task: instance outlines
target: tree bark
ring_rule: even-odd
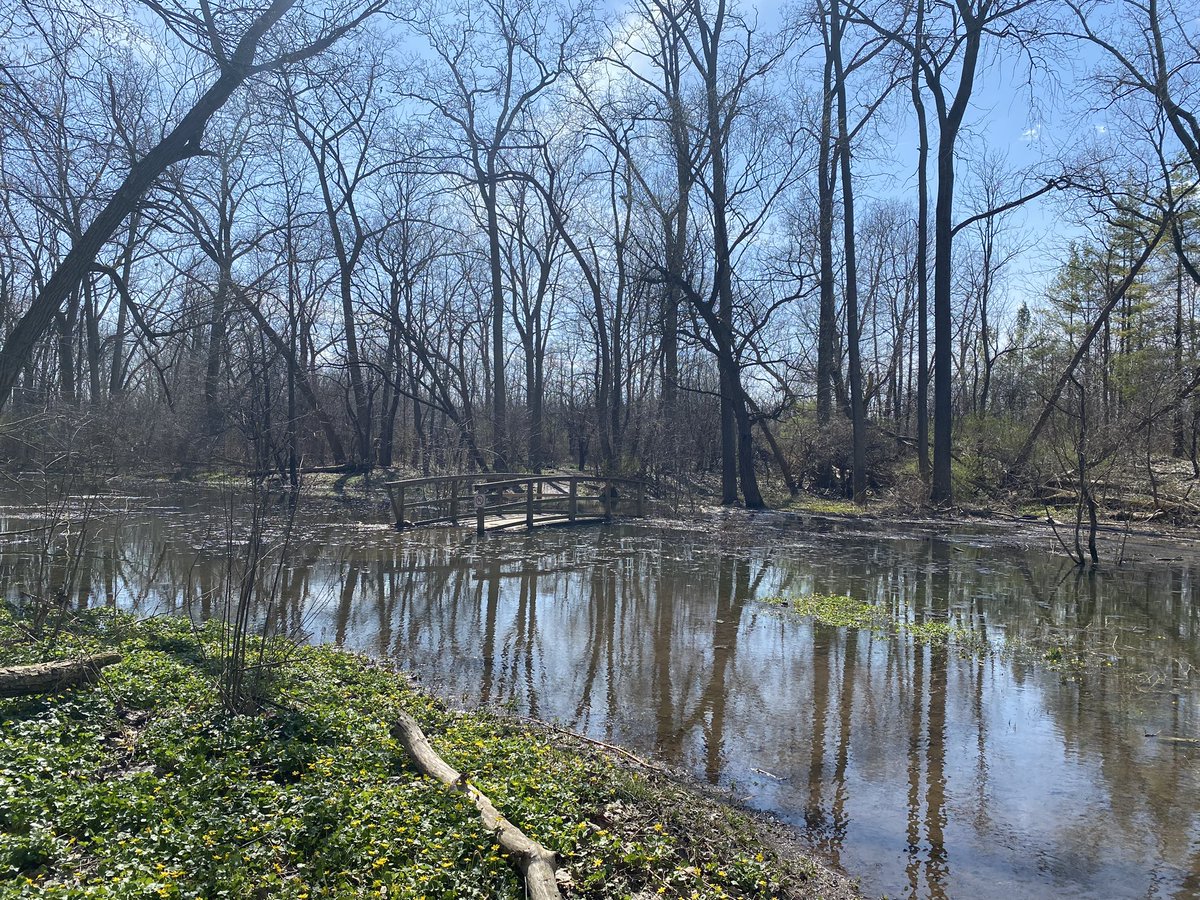
[[[673,214],[664,217],[665,258],[668,275],[664,288],[662,329],[663,373],[662,398],[663,420],[672,445],[669,455],[672,466],[677,445],[679,366],[679,325],[682,296],[677,283],[684,281],[689,222],[690,196],[695,177],[691,159],[691,139],[684,105],[678,34],[673,41],[663,40],[664,93],[669,109],[669,124],[677,189]]]
[[[119,277],[114,280],[118,294],[118,313],[115,333],[113,337],[113,347],[109,380],[109,396],[114,399],[123,391],[125,376],[125,339],[130,302],[128,287],[135,252],[134,245],[141,218],[136,210],[129,218],[127,242],[122,254]],[[114,267],[113,274],[117,274]]]
[[[0,668],[0,697],[16,697],[39,693],[53,693],[69,688],[94,682],[104,667],[118,663],[123,658],[117,653],[104,653],[73,660],[64,660],[28,665]]]
[[[714,22],[701,30],[705,70],[701,73],[705,84],[707,129],[709,141],[714,248],[716,259],[717,319],[727,345],[718,356],[721,378],[720,430],[722,453],[722,504],[731,504],[737,501],[739,475],[746,508],[758,509],[765,505],[759,491],[753,465],[751,427],[741,394],[741,380],[734,346],[732,264],[728,222],[728,192],[725,154],[727,134],[722,122],[721,104],[718,94],[719,69],[717,56],[720,48],[725,15],[725,0],[719,0],[714,15]],[[721,336],[714,334],[720,347]]]
[[[938,180],[934,214],[934,235],[935,257],[933,287],[934,309],[934,432],[933,472],[931,501],[939,506],[953,503],[951,465],[953,418],[952,391],[952,294],[953,206],[956,174],[955,153],[957,140],[973,89],[985,22],[981,13],[966,20],[963,59],[952,103],[946,109],[944,99],[939,99],[939,129],[937,163]]]
[[[505,307],[501,264],[500,229],[497,206],[497,190],[496,151],[494,147],[487,153],[487,171],[479,186],[486,211],[489,260],[491,307],[492,393],[493,445],[493,468],[498,472],[507,471],[509,465],[507,441],[507,389],[505,377],[505,360],[506,352],[504,334]]]
[[[844,27],[838,6],[838,0],[832,0],[830,7],[831,48],[836,82],[838,139],[842,184],[845,264],[844,287],[846,302],[847,340],[850,370],[849,375],[851,401],[853,474],[852,479],[854,502],[861,505],[866,502],[866,428],[861,371],[854,208],[849,134],[847,120],[846,77],[843,64],[841,43]]]
[[[836,327],[836,309],[833,258],[833,205],[834,196],[832,153],[833,66],[831,53],[827,53],[824,67],[823,82],[823,94],[818,167],[818,225],[820,302],[819,306],[816,397],[816,412],[819,425],[827,425],[831,418],[833,401],[834,344]]]
[[[917,327],[918,358],[917,371],[916,399],[918,471],[923,482],[928,486],[930,481],[928,386],[929,380],[928,337],[928,170],[929,142],[927,121],[918,77],[919,71],[918,55],[922,52],[921,47],[924,25],[924,0],[918,0],[917,5],[915,37],[915,49],[912,78],[912,98],[918,126],[918,161],[917,165],[918,201],[916,228]]]

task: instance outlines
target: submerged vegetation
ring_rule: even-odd
[[[836,627],[847,627],[905,635],[920,643],[947,644],[951,639],[964,654],[986,651],[987,644],[968,630],[942,620],[930,620],[916,622],[899,619],[893,613],[879,605],[867,603],[846,595],[818,593],[794,597],[779,596],[767,598],[763,601],[772,606],[782,608],[802,616],[808,616],[825,625]]]
[[[1001,644],[991,643],[982,635],[966,627],[944,619],[928,619],[917,621],[902,618],[881,605],[868,603],[846,595],[814,593],[800,596],[773,596],[762,600],[768,605],[794,615],[809,617],[827,627],[864,629],[880,634],[906,637],[919,644],[954,648],[961,657],[984,656],[996,653],[1023,664],[1040,666],[1063,673],[1078,673],[1090,669],[1113,666],[1120,658],[1114,646],[1103,652],[1091,647],[1071,647],[1063,634],[1053,629],[1038,638],[1006,636]]]
[[[124,657],[98,684],[57,695],[0,700],[0,898],[21,897],[376,897],[519,898],[524,894],[520,877],[463,797],[418,774],[389,732],[389,723],[401,708],[416,718],[440,753],[486,792],[509,819],[561,855],[560,877],[566,897],[782,898],[850,895],[845,883],[808,859],[769,849],[752,819],[650,773],[635,773],[573,737],[529,728],[483,713],[455,712],[409,686],[403,676],[332,648],[298,647],[275,668],[253,714],[229,714],[219,701],[218,628],[195,629],[184,619],[138,621],[98,610],[84,615],[53,644],[31,640],[13,616],[0,612],[0,664],[9,665],[116,648]]]
[[[824,624],[837,627],[867,628],[877,630],[889,630],[893,622],[880,607],[865,603],[845,595],[825,594],[811,594],[804,596],[788,598],[782,596],[767,598],[765,602],[773,606],[784,607],[800,615],[809,616]]]
[[[997,646],[970,629],[943,619],[928,619],[917,621],[899,618],[894,612],[880,605],[868,603],[846,595],[816,593],[792,597],[776,596],[763,599],[764,603],[792,614],[808,617],[826,626],[863,629],[882,634],[904,636],[920,644],[951,646],[962,656],[983,656],[997,651],[1011,658],[1061,671],[1078,670],[1097,665],[1111,666],[1116,655],[1068,649],[1059,642],[1060,635],[1049,633],[1042,640],[1006,638],[1003,644]]]

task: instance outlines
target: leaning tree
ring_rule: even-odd
[[[164,136],[142,155],[134,155],[120,183],[41,286],[0,350],[0,409],[6,403],[24,365],[64,304],[79,288],[98,254],[166,171],[184,160],[205,154],[204,137],[209,121],[234,93],[246,83],[280,71],[323,52],[385,7],[385,0],[328,0],[321,4],[301,4],[294,0],[255,0],[213,3],[206,0],[138,0],[136,5],[161,25],[170,41],[178,45],[188,58],[189,83],[204,84],[197,72],[208,72],[207,87],[197,90],[186,111],[173,123],[163,123]],[[0,57],[0,93],[6,94],[13,116],[41,117],[47,114],[40,106],[36,93],[26,90],[27,61],[12,51]],[[47,12],[41,4],[37,10],[27,9],[28,38],[12,44],[24,48],[48,32],[37,19]],[[65,6],[54,14],[67,18],[86,14]]]

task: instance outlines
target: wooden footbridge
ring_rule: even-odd
[[[479,534],[508,528],[565,525],[611,520],[616,517],[644,516],[646,506],[646,482],[634,479],[597,477],[580,475],[553,475],[472,474],[425,477],[386,482],[397,528],[402,529],[443,524],[472,525]]]

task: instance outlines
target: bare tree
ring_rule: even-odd
[[[953,422],[953,330],[952,315],[954,218],[958,142],[984,60],[983,53],[986,40],[1011,40],[1022,44],[1038,32],[1034,26],[1021,21],[1023,16],[1033,16],[1040,0],[918,0],[916,17],[908,7],[900,8],[901,21],[890,25],[884,8],[865,12],[859,5],[854,19],[903,48],[919,71],[932,102],[937,124],[936,187],[933,235],[934,263],[933,281],[934,331],[934,438],[931,501],[948,506],[952,501],[951,462]],[[919,18],[922,28],[917,32],[915,23]],[[914,94],[921,109],[920,95]]]
[[[415,83],[406,86],[406,91],[433,109],[445,141],[443,153],[447,167],[478,191],[487,243],[490,283],[493,447],[496,469],[503,470],[509,466],[505,325],[508,304],[505,300],[500,206],[502,181],[511,177],[505,152],[538,145],[534,113],[540,100],[573,63],[584,19],[582,11],[547,0],[483,0],[439,9],[419,8],[406,18],[410,27],[427,41],[435,61],[421,71]]]
[[[741,340],[735,324],[734,262],[738,246],[753,234],[774,200],[790,181],[796,161],[783,162],[783,172],[768,180],[761,155],[740,171],[744,175],[752,170],[766,196],[756,215],[745,216],[736,201],[749,191],[731,159],[737,126],[760,97],[761,80],[774,68],[790,47],[786,41],[755,41],[755,29],[722,0],[707,8],[694,2],[678,6],[659,0],[656,8],[678,36],[701,87],[703,100],[702,126],[707,152],[704,186],[712,222],[713,288],[705,294],[689,283],[680,285],[706,327],[720,373],[721,393],[722,503],[737,502],[739,482],[746,508],[763,508],[764,504],[754,467],[753,426],[739,358]]]
[[[1200,176],[1200,122],[1197,109],[1200,86],[1200,30],[1192,10],[1183,8],[1173,0],[1119,3],[1096,0],[1082,2],[1068,1],[1078,27],[1073,33],[1104,51],[1113,68],[1100,74],[1100,82],[1113,101],[1135,94],[1160,110],[1196,171]]]
[[[147,192],[169,167],[204,152],[203,139],[209,120],[243,83],[318,55],[383,8],[383,0],[332,5],[310,12],[292,0],[270,0],[234,6],[215,6],[205,1],[193,6],[185,0],[142,0],[141,6],[154,15],[173,38],[198,56],[214,78],[157,144],[133,162],[119,186],[78,237],[42,287],[0,350],[0,407],[7,402],[22,369],[37,343],[73,292],[77,291],[95,258]],[[15,68],[6,64],[0,73],[3,88],[22,96],[22,86]]]
[[[355,432],[355,456],[358,464],[368,470],[374,465],[375,455],[372,426],[372,407],[363,351],[359,339],[359,313],[355,303],[355,276],[372,239],[386,228],[392,212],[382,209],[372,196],[376,181],[395,164],[389,143],[389,124],[379,97],[381,59],[368,48],[349,57],[328,61],[330,67],[306,71],[286,79],[285,102],[293,129],[311,162],[333,251],[351,396],[351,416]]]

